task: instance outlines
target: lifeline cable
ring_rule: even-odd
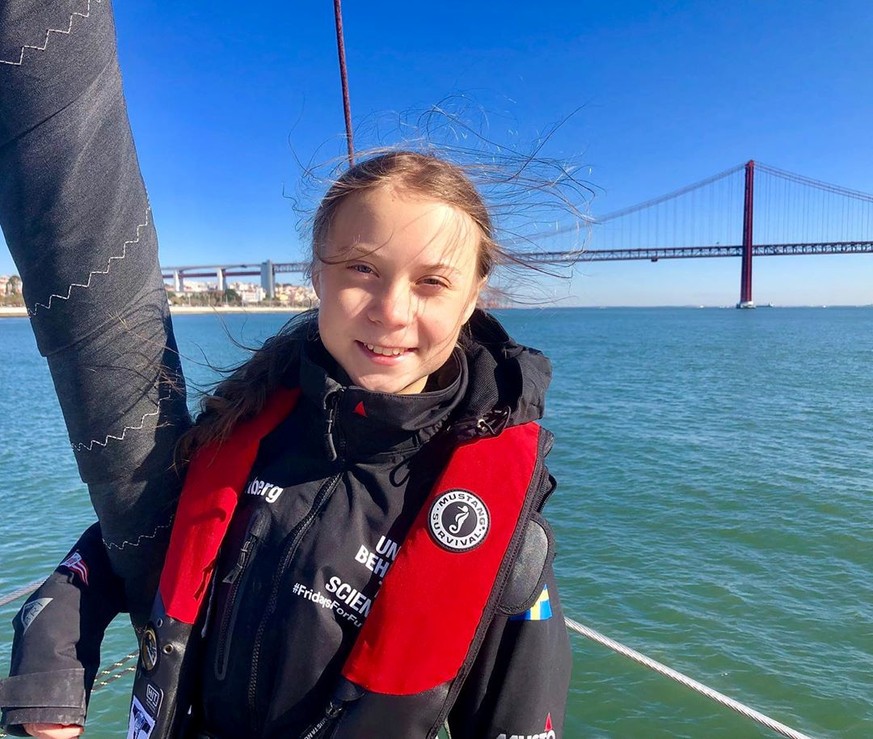
[[[643,665],[727,707],[783,736],[793,739],[812,739],[807,735],[803,734],[681,673],[567,617],[563,619],[569,629]]]
[[[43,582],[43,580],[39,580],[31,583],[7,594],[7,595],[0,597],[0,607],[4,606],[13,601],[25,596],[28,596],[36,590]]]
[[[812,739],[811,737],[787,726],[687,676],[568,617],[564,617],[567,628],[585,637],[637,662],[664,676],[668,677],[762,725],[777,733],[790,739]],[[133,652],[102,671],[98,676],[108,675],[107,679],[95,683],[94,690],[115,681],[127,673],[135,670],[135,666],[124,666],[126,662],[137,656],[137,652]],[[18,589],[0,598],[0,607],[36,590],[43,581],[38,581]],[[1,729],[0,739],[7,736]]]
[[[98,673],[97,678],[106,676],[105,679],[95,681],[92,692],[100,687],[104,687],[129,673],[135,672],[137,667],[136,664],[130,665],[128,663],[139,656],[139,650],[136,650],[105,668]]]

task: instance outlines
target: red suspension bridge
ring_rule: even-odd
[[[740,286],[738,307],[753,307],[752,280],[753,257],[873,253],[873,195],[818,181],[751,161],[670,193],[606,215],[537,234],[525,240],[541,247],[553,239],[565,241],[584,236],[585,247],[544,250],[526,254],[526,261],[553,265],[586,262],[739,257],[740,261]],[[276,273],[304,273],[307,262],[267,263],[163,267],[164,279],[173,280],[176,290],[181,290],[185,278],[206,277],[216,279],[220,290],[229,276],[259,276],[266,295],[273,296]]]

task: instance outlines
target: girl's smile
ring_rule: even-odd
[[[468,215],[442,202],[408,194],[388,184],[350,195],[339,207],[331,226],[323,257],[313,271],[313,283],[320,300],[319,331],[325,347],[357,386],[374,391],[393,393],[413,393],[422,391],[429,375],[446,363],[457,341],[461,327],[470,317],[484,281],[478,274],[479,233]]]
[[[366,348],[367,351],[375,355],[386,358],[398,357],[415,350],[406,348],[395,348],[385,347],[367,343],[363,343],[362,346]]]

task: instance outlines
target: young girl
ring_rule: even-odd
[[[151,619],[141,632],[141,651],[130,715],[129,737],[433,737],[444,725],[454,737],[561,736],[571,654],[551,567],[552,537],[539,512],[555,485],[543,465],[552,437],[534,423],[542,415],[550,368],[545,356],[512,342],[495,319],[475,307],[499,253],[487,207],[460,167],[430,155],[396,151],[363,161],[340,176],[324,197],[314,218],[312,278],[321,305],[266,343],[206,399],[199,421],[179,442],[180,455],[190,462]],[[12,679],[1,693],[5,724],[14,732],[61,739],[80,735],[104,627],[126,604],[98,527],[91,527],[17,617]]]
[[[193,737],[269,736],[432,737],[447,718],[452,737],[560,736],[571,658],[550,564],[548,528],[536,513],[554,486],[541,463],[552,441],[544,430],[489,453],[477,448],[541,417],[549,361],[511,341],[494,319],[474,307],[497,256],[487,209],[465,175],[452,164],[430,156],[400,151],[361,162],[341,176],[321,202],[314,223],[312,280],[321,301],[318,311],[271,340],[204,401],[205,413],[181,444],[206,463],[191,466],[161,585],[162,613],[147,630],[132,721],[152,726],[169,707],[148,705],[148,686],[164,699],[177,688],[149,660],[179,634],[164,635],[171,620],[183,625],[192,591],[211,592],[193,614],[206,639],[171,673],[186,672],[173,721],[189,721]],[[293,409],[271,421],[252,451],[251,470],[232,470],[243,483],[215,565],[211,568],[215,533],[201,534],[202,520],[182,514],[190,490],[203,497],[213,493],[200,478],[257,433],[249,425],[238,440],[233,429],[269,414],[283,389],[300,392]],[[193,547],[212,578],[176,584]],[[362,637],[363,624],[376,615],[380,585],[397,585],[374,633]],[[365,656],[357,672],[347,668],[363,637],[368,639],[380,672],[372,676]],[[468,587],[479,566],[488,573],[485,592]],[[461,649],[454,662],[431,665],[443,650]],[[371,691],[344,676],[351,672],[378,685]],[[404,541],[425,544],[403,563]],[[501,496],[515,497],[515,506],[501,512]],[[394,566],[404,566],[404,581],[391,581]],[[450,572],[431,572],[426,565],[443,563]],[[505,541],[495,551],[483,552],[500,535]],[[436,484],[450,467],[452,479]],[[518,470],[518,454],[530,457]],[[79,550],[91,562],[97,554]]]

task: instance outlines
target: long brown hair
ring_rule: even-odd
[[[469,215],[480,232],[477,263],[479,279],[487,277],[503,254],[493,236],[493,224],[486,204],[462,168],[436,156],[409,151],[393,151],[362,160],[347,170],[334,181],[320,202],[313,219],[310,273],[318,261],[322,261],[332,221],[340,205],[352,194],[389,184],[407,193],[447,204]],[[313,313],[291,322],[217,385],[214,392],[201,398],[201,411],[196,424],[179,440],[177,461],[186,463],[197,449],[206,444],[225,440],[238,422],[254,417],[263,409],[268,397],[279,387],[283,375],[297,353],[298,343],[313,338],[315,331],[315,317]]]

